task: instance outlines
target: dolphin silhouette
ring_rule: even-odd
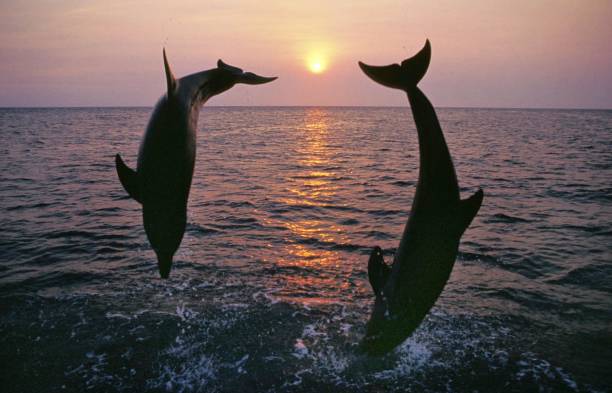
[[[457,255],[460,238],[478,212],[483,200],[482,188],[468,199],[461,200],[454,166],[433,106],[417,86],[429,66],[431,55],[430,44],[428,40],[422,50],[402,63],[385,66],[372,66],[359,62],[360,67],[366,75],[376,82],[388,87],[402,90],[407,93],[418,134],[420,160],[419,177],[411,211],[392,265],[385,265],[381,248],[376,246],[372,251],[368,263],[368,277],[375,295],[375,301],[372,313],[366,328],[366,335],[359,346],[369,354],[380,355],[390,351],[406,339],[418,327],[441,293],[450,275]]]
[[[136,171],[129,168],[118,153],[115,158],[116,168],[120,182],[131,198],[142,204],[143,221],[146,234],[157,256],[159,272],[162,278],[167,278],[171,269],[173,256],[180,244],[185,231],[187,203],[193,174],[196,152],[196,133],[200,107],[210,98],[232,88],[236,83],[253,84],[261,84],[273,81],[276,77],[263,77],[226,64],[219,59],[216,68],[192,74],[176,80],[169,65],[164,48],[163,56],[167,85],[167,93],[160,98],[154,109],[140,145]]]

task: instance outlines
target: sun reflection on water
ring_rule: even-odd
[[[337,176],[332,170],[333,152],[328,146],[329,130],[326,111],[313,108],[307,112],[302,129],[303,133],[299,143],[295,148],[296,172],[292,173],[286,180],[290,185],[287,189],[288,197],[280,198],[278,202],[291,206],[306,207],[295,211],[295,217],[281,224],[290,231],[291,235],[287,237],[286,247],[278,263],[286,266],[317,267],[321,266],[330,267],[338,266],[341,262],[339,252],[330,249],[331,245],[344,243],[348,241],[342,228],[325,219],[320,215],[325,213],[320,210],[331,204],[338,188],[335,180]]]

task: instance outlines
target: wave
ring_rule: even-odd
[[[578,267],[570,270],[561,277],[547,280],[548,283],[556,285],[572,285],[605,292],[612,294],[612,282],[607,278],[612,276],[612,265],[606,264],[596,264],[598,265],[593,265]]]
[[[32,210],[33,209],[41,209],[54,206],[56,206],[60,203],[52,203],[38,202],[40,203],[24,204],[13,206],[5,207],[6,211]]]
[[[490,216],[484,220],[487,223],[527,223],[532,222],[531,220],[501,213],[498,213],[491,216]]]
[[[296,243],[306,245],[311,245],[323,249],[338,251],[345,251],[350,252],[359,251],[362,253],[368,252],[371,250],[371,246],[365,246],[356,244],[346,243],[339,243],[331,241],[324,241],[316,238],[309,237],[305,238],[299,238],[295,240]]]

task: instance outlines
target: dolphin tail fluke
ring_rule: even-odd
[[[359,65],[363,72],[373,80],[378,83],[388,87],[406,91],[415,87],[425,74],[429,65],[431,57],[431,47],[428,39],[423,48],[414,56],[403,61],[401,65],[395,64],[384,66],[373,66],[360,62]]]
[[[156,252],[158,263],[158,267],[161,279],[166,279],[170,276],[169,275],[172,265],[172,254],[158,253]]]
[[[221,69],[225,69],[237,74],[243,73],[243,71],[242,69],[238,67],[232,66],[224,62],[220,59],[218,59],[217,63],[217,67]]]
[[[388,278],[390,271],[390,267],[385,264],[381,247],[375,246],[372,251],[368,263],[368,277],[373,290],[376,296],[380,295]]]
[[[271,82],[277,79],[277,77],[268,77],[260,76],[256,74],[249,72],[245,72],[237,78],[237,83],[240,83],[252,85],[262,84]]]
[[[268,83],[273,81],[277,79],[277,77],[268,77],[260,76],[251,72],[243,72],[243,70],[237,67],[228,64],[219,59],[217,63],[217,68],[227,70],[231,72],[235,75],[236,79],[236,83],[239,83],[253,85]]]
[[[124,162],[119,154],[116,154],[115,159],[115,164],[117,173],[120,181],[127,193],[134,199],[138,202],[142,204],[141,193],[140,186],[137,174],[134,170],[130,169]]]
[[[482,189],[480,189],[470,197],[464,200],[461,200],[459,204],[459,215],[460,225],[462,232],[466,230],[479,210],[483,201],[484,193]]]

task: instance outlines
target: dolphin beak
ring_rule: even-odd
[[[241,83],[245,84],[254,85],[262,84],[271,82],[277,79],[277,77],[266,77],[260,76],[250,72],[246,72],[237,76],[236,83]]]
[[[172,263],[172,254],[168,255],[160,253],[155,253],[157,254],[159,274],[162,279],[167,279],[169,275],[171,269]]]

